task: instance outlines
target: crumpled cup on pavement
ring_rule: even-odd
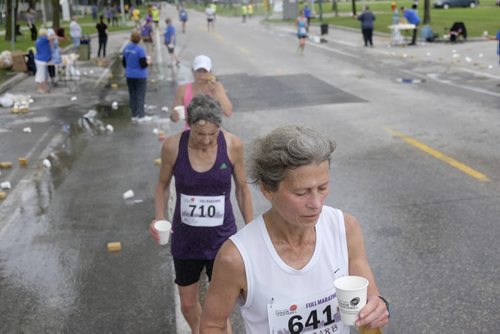
[[[124,193],[123,194],[123,199],[126,200],[131,198],[134,197],[134,192],[131,190],[129,190]]]

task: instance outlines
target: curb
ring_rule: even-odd
[[[17,74],[0,85],[0,94],[4,94],[4,93],[18,84],[25,79],[30,76],[29,74],[22,72]]]

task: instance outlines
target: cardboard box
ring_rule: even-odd
[[[12,58],[13,64],[12,70],[18,72],[26,72],[27,70],[26,62],[25,57],[26,53],[22,51],[17,51],[17,50],[10,53],[12,54]]]

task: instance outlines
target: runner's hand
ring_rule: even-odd
[[[382,300],[382,299],[375,295],[372,295],[367,297],[367,303],[359,313],[359,318],[356,322],[357,327],[364,325],[370,328],[379,328],[389,323],[389,313],[386,305]]]
[[[179,114],[175,109],[171,111],[170,118],[174,123],[177,123],[179,120]]]
[[[158,232],[154,226],[154,225],[157,220],[158,219],[155,219],[150,223],[149,228],[149,232],[150,234],[156,242],[157,243],[159,244],[160,238]]]

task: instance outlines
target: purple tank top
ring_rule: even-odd
[[[176,205],[173,220],[173,230],[171,246],[171,252],[174,258],[187,259],[210,260],[214,259],[221,245],[232,235],[236,233],[237,229],[230,199],[233,166],[228,156],[226,143],[223,132],[220,130],[217,140],[217,155],[214,165],[208,171],[200,173],[194,170],[190,163],[188,153],[188,142],[190,130],[186,130],[182,133],[179,144],[178,156],[172,171],[175,177],[176,197]],[[215,227],[199,226],[192,226],[182,222],[181,213],[181,194],[193,196],[224,196],[224,213],[223,224]],[[200,215],[200,210],[195,212]]]

